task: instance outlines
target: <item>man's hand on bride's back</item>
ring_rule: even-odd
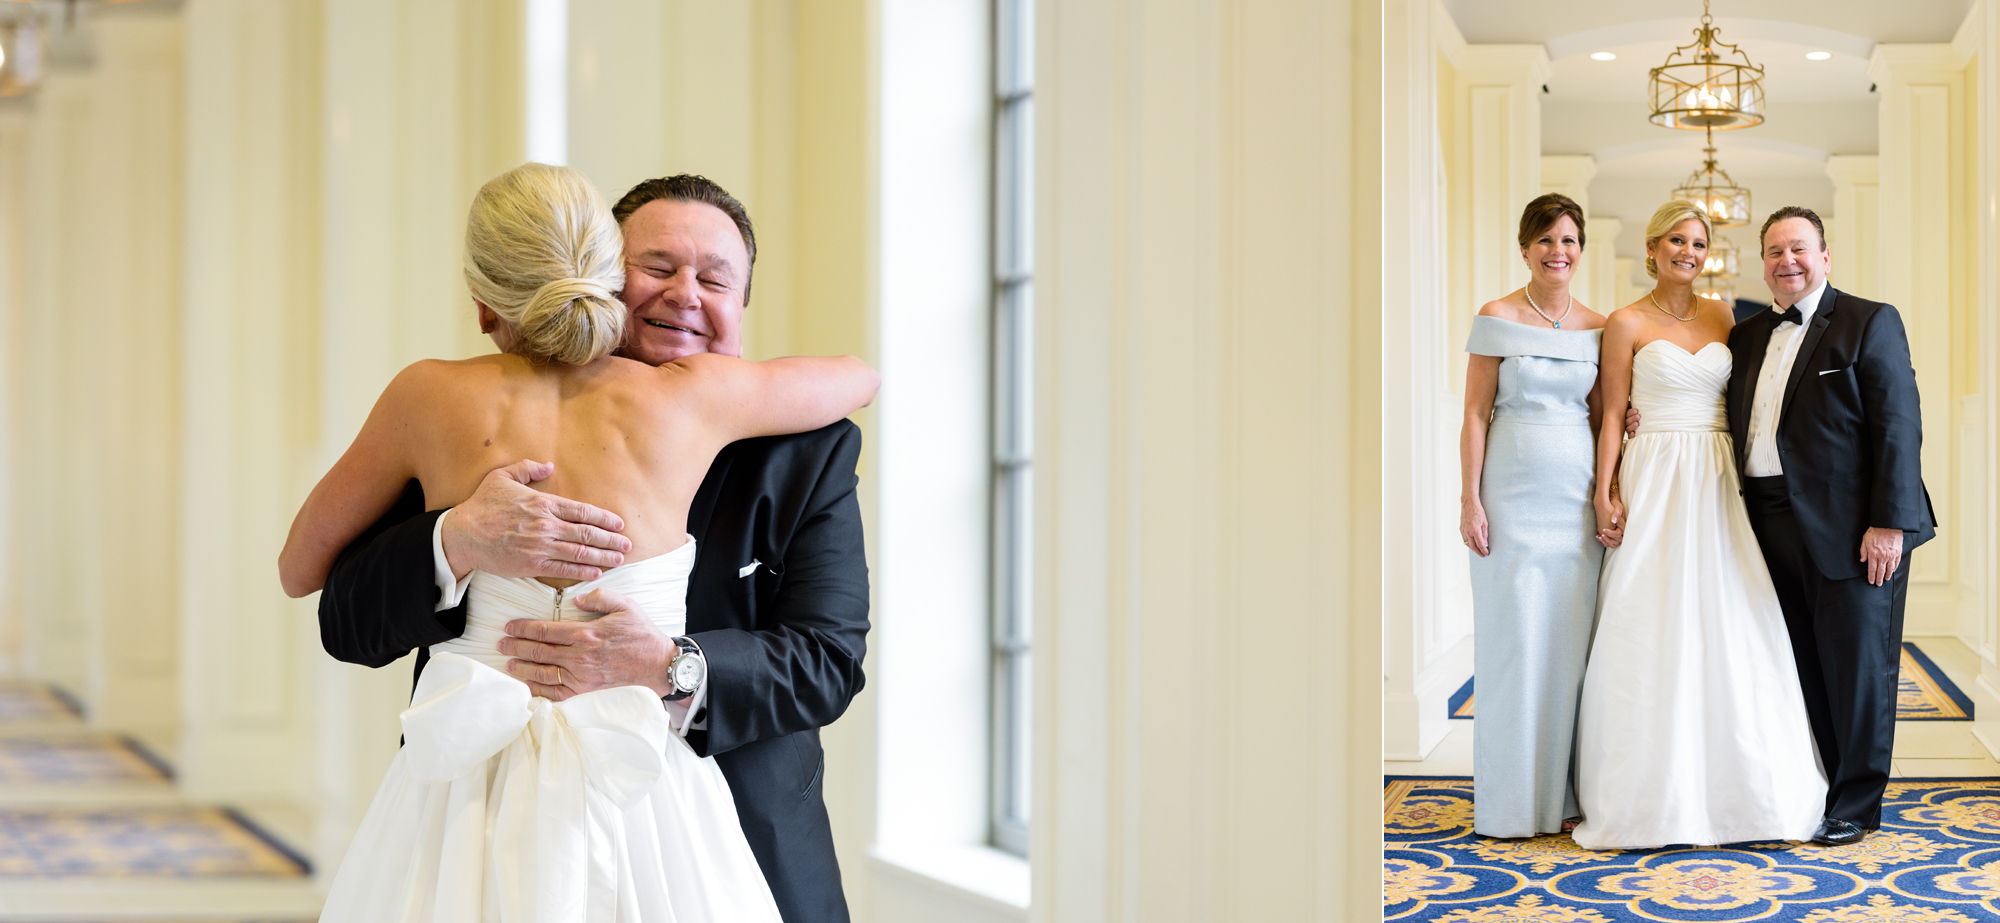
[[[471,496],[444,515],[440,535],[446,560],[459,580],[475,568],[502,577],[540,577],[591,580],[601,575],[600,569],[620,565],[631,541],[618,534],[624,522],[614,514],[591,505],[539,492],[527,486],[553,475],[553,464],[524,460],[489,472]]]
[[[672,641],[625,596],[606,590],[593,590],[574,601],[580,610],[605,613],[594,621],[546,621],[526,619],[511,620],[505,627],[508,636],[501,639],[497,650],[513,659],[506,664],[507,673],[527,683],[534,694],[556,701],[595,690],[629,685],[644,686],[663,697],[672,691],[667,680],[667,668],[676,650]]]

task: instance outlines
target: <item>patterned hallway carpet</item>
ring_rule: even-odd
[[[1904,641],[1901,654],[1897,721],[1969,721],[1973,719],[1973,703],[1916,644]],[[1464,685],[1448,699],[1448,716],[1453,719],[1470,719],[1474,717],[1475,699],[1474,678],[1469,678]]]
[[[71,737],[0,737],[0,785],[82,785],[148,782],[165,783],[172,777],[165,763],[137,742],[128,738],[105,735]]]
[[[1852,847],[1828,847],[1780,842],[1597,852],[1581,849],[1565,833],[1515,841],[1473,836],[1472,782],[1467,778],[1389,777],[1385,784],[1384,920],[1462,923],[1628,923],[1632,921],[1701,921],[1707,923],[1766,920],[1776,923],[1987,923],[2000,919],[2000,779],[1929,779],[1891,782],[1880,829]]]
[[[45,808],[0,808],[0,878],[259,877],[300,877],[310,873],[307,863],[233,810],[176,805],[168,807]]]
[[[76,721],[81,715],[81,709],[73,698],[52,686],[35,683],[0,682],[0,723],[39,721]]]

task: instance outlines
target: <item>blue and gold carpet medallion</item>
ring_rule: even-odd
[[[53,687],[44,684],[14,683],[0,683],[0,723],[29,722],[73,721],[80,717],[81,711],[72,698]]]
[[[232,811],[194,807],[134,807],[126,808],[0,808],[0,878],[51,878],[74,877],[109,878],[151,877],[194,878],[215,876],[298,877],[310,872],[304,862]]]
[[[2000,919],[2000,779],[1895,781],[1888,786],[1881,829],[1853,846],[1829,847],[1780,842],[1596,852],[1580,848],[1565,834],[1499,841],[1472,834],[1472,781],[1465,778],[1394,778],[1385,781],[1384,919],[1454,923],[1631,923],[1635,921],[1699,921],[1707,923],[1766,920],[1782,923],[1989,923]]]
[[[1900,663],[1897,720],[1952,721],[1969,721],[1973,719],[1973,703],[1915,643],[1903,642]],[[1448,716],[1453,719],[1473,719],[1475,710],[1475,678],[1470,678],[1447,700]]]
[[[51,738],[35,737],[0,737],[0,785],[84,785],[114,783],[165,783],[171,778],[164,763],[131,739],[102,735]]]

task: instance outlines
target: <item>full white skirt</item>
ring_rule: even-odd
[[[1583,685],[1578,730],[1578,797],[1585,821],[1573,832],[1576,843],[1590,849],[1810,839],[1823,815],[1826,782],[1819,766],[1783,616],[1740,495],[1730,436],[1716,431],[1643,432],[1627,444],[1620,479],[1629,522],[1622,545],[1606,554],[1600,581],[1598,618]]]
[[[780,920],[764,877],[742,833],[729,788],[713,759],[700,758],[670,729],[658,699],[641,687],[606,689],[556,703],[530,696],[525,686],[492,667],[453,653],[436,655],[422,675],[412,708],[403,715],[407,744],[395,758],[338,871],[321,920],[359,923],[730,923]]]

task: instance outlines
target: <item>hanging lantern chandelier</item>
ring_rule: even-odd
[[[1708,242],[1707,257],[1700,275],[1704,278],[1721,280],[1736,278],[1739,274],[1739,249],[1727,237],[1717,234]]]
[[[32,19],[24,19],[12,24],[0,24],[0,97],[24,96],[33,92],[40,80],[40,49],[39,36]]]
[[[37,17],[31,12],[14,16],[11,21],[0,19],[0,97],[27,96],[37,88],[42,76],[43,42]]]
[[[1754,64],[1739,46],[1720,42],[1705,0],[1704,11],[1694,44],[1677,47],[1663,64],[1650,70],[1651,123],[1665,127],[1689,130],[1749,128],[1764,122],[1763,66]]]
[[[1715,299],[1733,307],[1736,299],[1733,283],[1724,279],[1709,276],[1705,274],[1696,278],[1692,288],[1697,296]]]
[[[1673,191],[1673,197],[1694,201],[1707,213],[1713,226],[1720,228],[1743,226],[1751,223],[1751,192],[1746,188],[1736,185],[1727,172],[1718,167],[1711,135],[1704,150],[1706,157],[1704,164]]]

